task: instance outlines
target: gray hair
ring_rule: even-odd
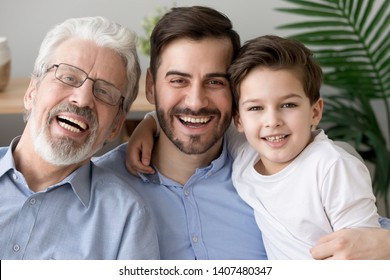
[[[39,79],[43,77],[51,65],[47,65],[51,62],[52,55],[57,47],[65,41],[71,38],[77,38],[94,41],[99,47],[108,47],[117,53],[122,59],[126,68],[126,75],[127,79],[125,89],[125,97],[123,109],[125,113],[129,110],[131,105],[138,95],[139,80],[141,73],[136,47],[137,43],[137,37],[135,33],[129,29],[102,17],[85,17],[83,18],[71,18],[53,27],[46,35],[42,43],[34,66],[33,75]]]

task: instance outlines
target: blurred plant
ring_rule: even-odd
[[[144,17],[142,23],[142,27],[144,31],[145,35],[146,36],[140,36],[139,39],[139,47],[141,51],[144,55],[149,56],[150,54],[150,36],[155,26],[160,19],[170,8],[166,7],[157,6],[152,14],[149,15]],[[174,2],[172,6],[177,6]]]
[[[298,40],[310,47],[315,54],[324,71],[324,84],[337,89],[337,93],[324,95],[325,105],[322,123],[327,125],[326,131],[331,138],[346,141],[352,143],[365,160],[374,163],[373,185],[374,193],[383,197],[388,217],[389,211],[388,195],[390,184],[390,154],[388,141],[390,137],[390,110],[389,106],[390,88],[390,11],[390,0],[379,1],[371,0],[326,0],[306,1],[282,0],[294,6],[290,8],[277,8],[281,12],[303,16],[311,19],[301,22],[279,26],[278,29],[295,29],[303,31],[290,37]],[[377,105],[382,103],[385,114],[385,129],[381,129],[375,110]]]

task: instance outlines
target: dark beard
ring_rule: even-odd
[[[211,149],[215,144],[219,142],[228,128],[230,124],[231,120],[231,115],[227,114],[221,117],[220,111],[216,110],[211,110],[203,109],[199,111],[195,112],[188,109],[182,109],[174,108],[170,114],[170,119],[167,119],[165,111],[161,109],[157,109],[157,114],[158,118],[161,128],[164,132],[168,138],[178,149],[184,153],[189,155],[194,154],[201,154],[205,153]],[[204,116],[215,115],[222,119],[216,127],[215,126],[213,137],[206,142],[202,142],[201,135],[192,135],[188,142],[184,142],[176,137],[172,129],[173,125],[173,116],[178,114],[197,116]]]

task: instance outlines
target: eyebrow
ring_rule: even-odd
[[[298,98],[302,99],[304,98],[300,95],[295,93],[292,93],[288,94],[281,99],[282,101],[292,98]],[[251,98],[253,99],[248,99],[242,102],[241,104],[244,104],[254,102],[258,102],[259,100],[262,101],[258,98]]]
[[[182,77],[187,77],[191,78],[192,76],[191,74],[175,70],[171,70],[173,71],[168,71],[165,76],[166,77],[173,75],[184,76]],[[227,79],[228,79],[228,74],[226,73],[220,72],[216,72],[214,73],[210,73],[206,74],[205,78],[221,77]]]
[[[300,95],[296,93],[291,93],[283,97],[284,101],[286,99],[297,97],[295,98],[298,98],[302,99],[303,97]],[[304,96],[306,96],[305,94]]]

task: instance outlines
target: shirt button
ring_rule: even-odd
[[[30,200],[30,204],[33,205],[36,203],[36,199],[35,198],[31,198]]]
[[[187,196],[189,196],[190,192],[189,189],[185,189],[184,191],[184,195]]]
[[[18,252],[20,250],[20,246],[18,244],[14,244],[13,246],[13,250],[14,252]]]
[[[18,177],[14,172],[12,176],[15,181],[16,179],[17,181]]]
[[[193,242],[196,243],[198,242],[198,237],[197,236],[193,236],[192,239]]]

